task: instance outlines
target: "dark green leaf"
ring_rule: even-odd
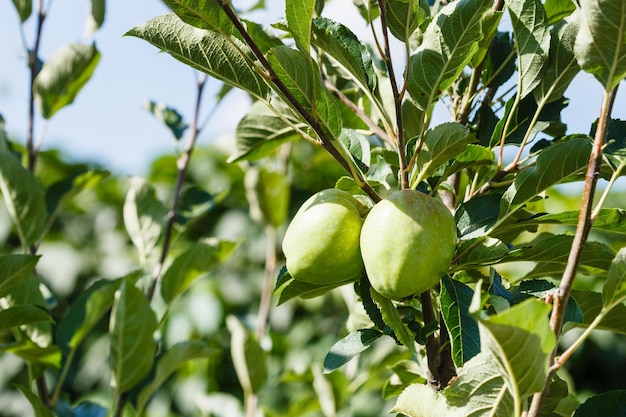
[[[603,303],[605,307],[610,307],[622,303],[626,298],[626,247],[623,247],[617,254],[613,260],[607,274],[607,279],[605,282],[603,289]]]
[[[129,280],[124,280],[115,295],[115,299],[112,310],[109,330],[111,342],[110,363],[112,378],[111,382],[117,393],[122,393],[128,391],[142,381],[149,373],[153,364],[157,346],[153,334],[157,327],[157,319],[145,295]]]
[[[184,189],[179,199],[176,223],[188,228],[197,221],[201,221],[215,206],[215,196],[196,186],[192,186]]]
[[[493,39],[482,76],[483,81],[487,87],[495,88],[500,86],[510,79],[516,71],[516,62],[513,43],[508,32],[498,32]]]
[[[163,0],[166,5],[184,22],[195,27],[220,33],[227,36],[234,34],[235,28],[232,22],[219,5],[218,0]]]
[[[30,16],[32,12],[32,0],[13,0],[14,5],[22,23],[26,21]]]
[[[612,390],[588,398],[576,411],[572,417],[595,417],[599,416],[606,417],[624,417],[626,414],[626,390]]]
[[[577,36],[574,51],[579,63],[583,70],[594,75],[607,91],[614,89],[626,75],[626,2],[609,0],[580,0],[581,20],[580,29]]]
[[[89,81],[100,59],[100,54],[95,45],[85,45],[76,43],[65,46],[59,50],[44,64],[35,81],[34,88],[39,109],[44,118],[49,119],[60,109],[72,103],[85,84]]]
[[[540,0],[528,0],[514,1],[508,0],[507,4],[513,27],[517,55],[519,78],[519,97],[523,98],[533,91],[540,81],[544,64],[547,60],[550,46],[550,34],[544,7]]]
[[[140,264],[145,265],[146,260],[157,243],[165,226],[166,220],[167,210],[164,205],[157,197],[154,188],[145,180],[139,177],[135,177],[130,179],[130,188],[128,192],[124,203],[123,212],[124,224],[132,242],[138,250],[140,257]]]
[[[360,84],[364,88],[374,91],[377,84],[377,78],[372,63],[372,59],[366,46],[360,42],[350,29],[340,23],[331,20],[327,18],[320,17],[313,19],[313,37],[312,41],[314,45],[324,51],[324,53],[330,56],[347,71],[348,75]]]
[[[495,155],[492,150],[481,145],[473,144],[468,144],[463,152],[457,156],[445,170],[443,176],[446,178],[455,173],[468,168],[489,165],[494,161]]]
[[[128,31],[125,35],[137,37],[146,41],[169,54],[178,60],[221,81],[248,92],[258,99],[265,99],[269,92],[269,88],[250,62],[253,58],[249,48],[236,39],[212,31],[200,30],[183,22],[175,14],[167,14],[150,20]]]
[[[580,307],[584,318],[581,327],[588,327],[599,314],[603,305],[602,294],[590,291],[573,289],[571,295],[576,301]],[[623,317],[626,317],[626,306],[621,303],[608,312],[597,327],[599,329],[607,330],[615,333],[626,334],[626,322]]]
[[[1,310],[0,311],[0,332],[3,332],[15,327],[37,323],[46,322],[52,322],[54,321],[48,312],[42,308],[34,305],[20,305]]]
[[[266,360],[267,354],[261,347],[259,342],[251,332],[235,317],[229,316],[226,321],[229,330],[231,334],[231,355],[238,379],[246,394],[256,393],[262,388],[266,381],[267,375],[267,369]]]
[[[480,342],[478,325],[469,312],[469,307],[474,293],[472,289],[466,285],[462,283],[445,276],[442,280],[440,300],[442,314],[451,337],[452,351],[452,357],[456,366],[461,367],[466,362],[480,352]]]
[[[156,369],[154,377],[147,385],[142,388],[137,400],[137,409],[143,411],[151,398],[156,392],[168,379],[173,374],[182,366],[186,363],[194,359],[205,358],[209,358],[219,352],[215,349],[210,347],[205,343],[200,341],[188,341],[176,344],[172,346],[159,356],[157,360]]]
[[[14,254],[12,255],[0,255],[0,297],[4,297],[12,291],[22,286],[25,280],[30,277],[39,259],[39,256],[31,255]]]
[[[311,32],[313,18],[314,14],[315,0],[293,0],[285,2],[286,6],[285,12],[286,18],[288,24],[289,30],[294,38],[297,48],[307,56],[310,56]]]
[[[25,387],[20,385],[16,385],[16,389],[17,387],[27,399],[31,405],[33,409],[35,417],[54,417],[53,413],[44,403],[40,397],[36,395],[33,391]]]
[[[63,207],[71,201],[74,197],[82,192],[93,188],[99,184],[110,175],[110,171],[100,170],[81,170],[78,173],[72,174],[49,186],[45,195],[47,211],[49,215],[53,215],[59,208]]]
[[[609,208],[600,210],[594,220],[592,225],[594,229],[622,234],[626,234],[626,211],[618,208]],[[527,221],[538,224],[560,224],[575,227],[577,224],[580,212],[576,211],[569,211],[558,213],[542,215]]]
[[[373,300],[379,307],[385,324],[390,327],[395,334],[397,338],[401,343],[412,351],[415,351],[415,335],[407,326],[403,321],[398,310],[391,300],[379,294],[372,288],[369,291]]]
[[[481,236],[495,224],[499,217],[500,209],[500,202],[501,196],[496,194],[488,194],[473,198],[461,204],[455,213],[455,219],[460,238],[465,239],[470,239]]]
[[[175,258],[162,277],[162,282],[161,293],[166,303],[170,303],[194,283],[201,275],[210,271],[221,264],[232,255],[239,245],[238,243],[224,240],[212,239],[208,239],[204,241],[195,243]]]
[[[261,52],[265,53],[272,48],[277,46],[284,45],[280,38],[279,38],[267,27],[255,22],[243,19],[242,20],[245,24],[248,33]]]
[[[106,0],[90,0],[90,11],[86,25],[86,33],[90,34],[94,32],[101,27],[104,22],[105,18],[106,10]]]
[[[415,0],[408,1],[404,0],[388,0],[384,2],[388,27],[393,36],[403,42],[407,42],[415,30],[421,25],[425,18],[425,12],[420,6],[419,1]]]
[[[473,55],[478,49],[478,42],[482,36],[481,23],[484,13],[491,7],[491,1],[458,0],[450,3],[441,9],[426,29],[422,43],[411,57],[408,67],[408,91],[420,110],[427,110],[437,99],[456,79],[470,61]]]
[[[343,285],[352,283],[352,279],[351,281],[327,285],[318,285],[295,280],[285,271],[285,273],[280,274],[276,285],[275,292],[279,294],[278,306],[293,298],[298,297],[305,299],[314,298],[323,295],[329,291]]]
[[[350,333],[342,339],[336,342],[331,348],[324,360],[324,372],[329,373],[339,368],[348,362],[354,357],[367,349],[378,339],[384,334],[379,331],[374,329],[360,329]]]
[[[144,102],[144,108],[154,115],[155,118],[163,123],[172,133],[176,140],[180,140],[188,126],[188,125],[184,120],[183,116],[175,109],[153,101]]]
[[[509,247],[500,240],[493,238],[485,238],[477,237],[467,240],[462,240],[460,245],[457,250],[457,254],[464,254],[460,259],[456,267],[457,270],[473,267],[491,265],[500,262],[509,252]]]
[[[21,243],[26,246],[37,243],[44,231],[47,218],[46,203],[43,189],[31,172],[24,168],[18,159],[12,154],[2,136],[2,132],[0,130],[0,189],[4,202],[17,230]]]
[[[587,165],[591,151],[591,143],[586,139],[581,138],[557,143],[543,150],[537,158],[536,165],[520,172],[515,178],[514,182],[505,193],[502,200],[503,204],[501,215],[508,213],[509,207],[525,203],[541,192],[556,184],[567,181],[574,175],[581,172]]]
[[[570,83],[580,70],[578,63],[574,54],[574,47],[575,41],[579,28],[579,13],[575,13],[572,17],[557,24],[552,30],[549,56],[546,69],[543,73],[539,84],[534,92],[534,96],[537,102],[542,102],[547,103],[558,99],[562,97]],[[568,1],[572,4],[572,0]]]

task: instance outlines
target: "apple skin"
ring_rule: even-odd
[[[310,197],[300,208],[289,225],[283,239],[282,248],[286,258],[286,269],[295,280],[321,285],[328,285],[358,280],[362,277],[364,268],[359,246],[361,229],[363,221],[359,211],[359,204],[352,195],[345,191],[337,189],[326,189]]]
[[[361,234],[361,251],[367,275],[372,286],[378,293],[395,300],[400,300],[423,293],[437,284],[448,269],[454,254],[456,245],[456,226],[453,216],[443,203],[434,198],[415,190],[403,190],[394,193],[378,203],[372,208],[364,222]]]

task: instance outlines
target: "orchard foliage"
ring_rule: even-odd
[[[227,159],[215,150],[197,150],[199,104],[189,121],[173,109],[150,101],[145,107],[167,127],[179,145],[176,156],[156,160],[148,178],[121,179],[98,167],[67,162],[53,153],[40,152],[33,139],[36,130],[31,122],[23,148],[0,127],[0,188],[8,226],[0,261],[2,351],[21,358],[12,381],[38,416],[164,415],[371,416],[389,412],[407,416],[617,416],[626,404],[626,391],[610,386],[583,402],[567,371],[585,358],[578,354],[598,329],[625,335],[626,265],[626,215],[618,186],[626,165],[626,124],[610,117],[618,85],[626,75],[626,2],[611,0],[354,0],[355,14],[337,22],[324,15],[325,0],[286,0],[283,18],[267,26],[249,19],[252,10],[266,7],[262,0],[248,10],[229,0],[163,0],[171,11],[130,29],[125,35],[144,40],[198,71],[197,104],[208,81],[224,83],[216,103],[233,89],[245,91],[253,103],[235,131],[236,149]],[[373,289],[366,273],[339,287],[333,280],[294,280],[279,249],[289,219],[307,198],[330,186],[348,193],[365,208],[371,208],[399,190],[413,189],[440,200],[455,218],[457,246],[444,274],[430,278],[436,285],[420,294],[389,298]],[[31,76],[30,122],[37,113],[47,120],[75,100],[99,61],[97,45],[71,44],[47,60],[40,60],[37,41],[28,53]],[[581,70],[594,76],[604,96],[589,132],[570,132],[561,115],[570,83]],[[59,244],[79,254],[82,266],[71,292],[61,291],[45,261]],[[38,42],[46,11],[28,1],[13,1],[21,23],[36,15]],[[104,19],[105,1],[93,0],[87,27],[96,31]],[[379,232],[393,263],[406,242]],[[350,26],[365,21],[374,35],[360,40]],[[451,120],[437,121],[437,108],[447,107]],[[113,254],[102,253],[111,239],[118,243]],[[566,205],[563,192],[575,193]]]

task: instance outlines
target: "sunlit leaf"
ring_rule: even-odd
[[[613,89],[626,75],[626,2],[609,0],[580,0],[581,20],[580,29],[577,36],[574,51],[579,63],[583,70],[594,75],[607,91]]]
[[[106,0],[90,0],[90,12],[87,19],[85,31],[86,34],[91,34],[100,28],[104,22],[105,18],[106,10]]]
[[[227,327],[231,334],[231,355],[238,379],[246,394],[255,393],[259,391],[266,382],[267,374],[267,368],[266,361],[267,353],[263,350],[255,336],[234,316],[229,316],[226,320]]]
[[[13,0],[13,3],[20,18],[20,21],[23,23],[29,18],[32,12],[32,6],[33,0]]]
[[[40,111],[44,118],[49,119],[59,110],[73,102],[78,94],[91,77],[100,59],[100,54],[95,45],[86,45],[75,43],[63,47],[54,54],[43,66],[36,79],[33,87],[36,94],[35,98]]]
[[[250,213],[253,218],[266,224],[271,225],[277,228],[283,224],[287,218],[289,206],[290,188],[290,184],[285,174],[262,167],[250,167],[246,173],[245,181],[246,189],[246,194],[250,208]]]
[[[393,36],[403,42],[407,42],[412,34],[421,24],[425,18],[425,12],[420,6],[420,0],[414,0],[408,1],[404,0],[389,0],[384,2],[388,27]]]
[[[339,368],[348,362],[354,357],[367,349],[377,340],[383,335],[380,331],[373,329],[360,329],[350,333],[335,343],[331,348],[324,360],[324,372],[331,372]]]
[[[570,0],[545,0],[544,7],[548,21],[548,25],[552,25],[572,14],[576,9],[576,5],[574,1]]]
[[[619,208],[606,208],[600,210],[594,220],[592,226],[594,229],[621,234],[626,234],[626,211]],[[528,220],[529,223],[544,224],[560,224],[575,227],[578,222],[580,211],[576,210],[557,213],[547,214]]]
[[[151,370],[157,345],[153,334],[157,327],[157,319],[145,295],[128,280],[124,280],[116,293],[111,315],[109,329],[111,344],[110,356],[111,378],[111,384],[118,393],[126,392],[142,381]]]
[[[210,30],[220,33],[227,36],[231,35],[235,32],[235,28],[232,22],[219,5],[217,0],[163,0],[166,5],[183,21],[188,24],[198,28]]]
[[[13,254],[11,255],[0,255],[0,297],[4,297],[13,290],[22,286],[25,280],[30,277],[39,259],[40,256],[19,254]]]
[[[52,322],[54,321],[48,312],[38,306],[30,305],[21,305],[8,308],[0,311],[0,332],[3,332],[12,328],[36,323],[47,322]]]
[[[521,98],[527,96],[541,81],[542,70],[548,57],[550,45],[550,34],[544,7],[540,0],[507,0],[506,4],[511,18],[515,40],[515,44],[517,55],[519,78],[519,94]]]
[[[626,247],[623,247],[617,254],[613,260],[607,274],[607,279],[603,288],[603,300],[604,306],[611,306],[619,304],[626,299]]]
[[[373,289],[370,290],[372,299],[379,307],[385,324],[390,327],[395,334],[398,340],[404,345],[411,350],[415,350],[415,336],[411,330],[406,325],[403,321],[396,307],[391,300],[379,294]]]
[[[262,78],[251,64],[252,55],[248,47],[238,40],[215,32],[199,29],[185,23],[173,14],[166,14],[152,19],[128,31],[125,35],[137,37],[146,41],[169,54],[178,60],[221,81],[248,92],[259,99],[263,99],[269,94],[269,89]]]
[[[285,14],[289,29],[295,41],[297,48],[306,55],[310,57],[311,31],[313,18],[314,14],[315,0],[293,0],[285,2]]]
[[[412,384],[405,388],[399,396],[394,406],[388,413],[400,413],[405,416],[410,417],[444,417],[449,415],[444,396],[439,393],[434,391],[429,387],[423,384]]]

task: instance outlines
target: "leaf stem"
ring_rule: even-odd
[[[594,140],[586,175],[580,213],[576,230],[566,266],[558,289],[554,296],[554,301],[550,324],[553,332],[558,341],[564,318],[565,309],[582,255],[592,224],[592,210],[593,200],[602,162],[602,152],[617,88],[610,90],[605,90],[601,107],[600,117]],[[533,396],[528,417],[538,417],[550,387],[550,380],[555,370],[550,370],[543,390]],[[550,357],[550,366],[554,366],[557,348],[555,347]]]
[[[207,79],[206,75],[200,74],[197,83],[197,93],[190,135],[184,151],[177,161],[178,174],[175,186],[172,205],[168,212],[163,244],[159,260],[153,271],[151,283],[146,293],[148,300],[152,300],[158,281],[161,275],[166,258],[169,252],[175,222],[179,206],[179,202],[191,157],[200,131],[198,126],[201,103],[204,89]]]

